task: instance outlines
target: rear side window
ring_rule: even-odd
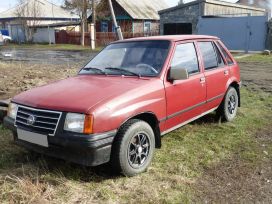
[[[205,70],[209,70],[218,67],[218,64],[217,53],[216,53],[213,45],[212,42],[200,42],[198,43],[203,57],[204,65]]]
[[[226,60],[228,65],[230,65],[234,64],[234,63],[229,55],[223,47],[223,46],[218,42],[216,43],[219,48],[223,54]]]
[[[196,51],[195,47],[193,43],[185,43],[183,44],[177,45],[176,49],[171,65],[171,67],[177,67],[183,69],[187,69],[188,73],[191,74],[198,73],[199,71],[199,66]]]
[[[218,66],[219,67],[225,66],[225,64],[222,56],[218,48],[214,43],[213,46],[214,44],[214,48],[216,51],[217,56]]]

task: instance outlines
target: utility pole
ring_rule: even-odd
[[[95,26],[96,22],[96,9],[95,0],[92,0],[92,22]]]
[[[95,0],[92,0],[92,18],[91,29],[90,33],[91,43],[91,49],[93,50],[95,49],[96,33],[96,9]]]
[[[86,24],[87,12],[87,4],[86,0],[83,0],[82,11],[81,27],[81,33],[82,31],[81,38],[81,45],[84,46],[85,44],[85,28]]]
[[[112,4],[112,1],[110,0],[108,0],[111,13],[115,29],[116,29],[118,37],[119,40],[123,40],[123,36],[122,33],[121,28],[122,27],[118,26],[115,15]]]

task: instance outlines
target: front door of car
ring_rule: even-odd
[[[197,43],[201,54],[202,55],[205,78],[206,78],[207,92],[207,103],[205,106],[205,111],[212,110],[210,109],[215,108],[220,105],[220,104],[224,97],[226,91],[226,87],[229,79],[229,69],[228,65],[226,65],[220,52],[218,48],[214,42],[212,41],[202,41]]]
[[[165,129],[169,130],[176,127],[181,124],[188,121],[193,118],[200,115],[203,111],[203,106],[206,101],[206,84],[204,75],[199,65],[199,58],[196,51],[196,47],[194,42],[188,42],[182,43],[176,45],[175,51],[169,69],[173,68],[177,69],[187,69],[189,75],[188,79],[174,81],[167,79],[165,83],[165,87],[167,104],[167,116],[165,125]]]

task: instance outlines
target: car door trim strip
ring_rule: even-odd
[[[182,114],[192,110],[198,107],[211,102],[218,99],[223,97],[226,94],[221,94],[219,95],[209,99],[208,100],[192,106],[185,109],[172,114],[160,120],[160,122],[163,122],[167,120],[175,117]]]

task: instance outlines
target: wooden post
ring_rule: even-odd
[[[92,0],[92,21],[90,34],[91,42],[91,49],[94,50],[96,46],[96,9],[95,0]]]
[[[91,25],[90,33],[91,45],[91,49],[94,50],[95,48],[95,27],[93,23]]]

